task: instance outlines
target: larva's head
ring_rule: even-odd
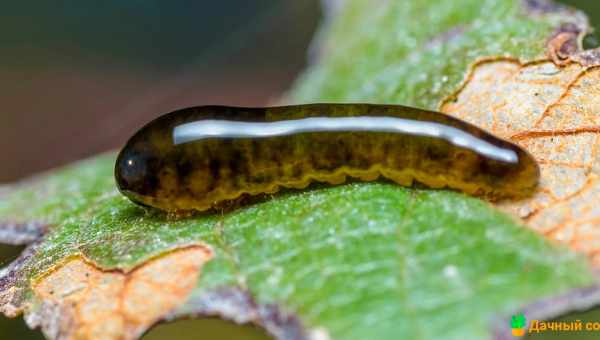
[[[131,140],[121,151],[117,158],[115,166],[115,178],[119,191],[136,203],[144,205],[151,205],[149,204],[156,192],[159,184],[158,173],[160,169],[160,160],[153,151],[149,149],[147,145]]]

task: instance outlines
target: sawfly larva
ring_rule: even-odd
[[[342,183],[349,177],[365,181],[374,180],[381,176],[406,187],[418,182],[432,188],[449,188],[492,199],[519,198],[529,195],[538,183],[539,169],[531,155],[516,145],[496,137],[468,123],[441,113],[396,105],[352,104],[308,104],[304,105],[258,108],[206,106],[183,109],[162,116],[143,127],[128,142],[117,157],[115,175],[119,190],[134,202],[171,212],[189,210],[204,211],[244,196],[275,192],[281,188],[306,188],[311,182]]]

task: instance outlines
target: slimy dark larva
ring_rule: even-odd
[[[525,197],[535,189],[539,178],[539,169],[533,157],[516,145],[496,137],[472,125],[441,113],[396,105],[350,104],[308,104],[304,105],[258,108],[211,106],[192,107],[169,113],[147,124],[129,140],[118,156],[115,169],[116,182],[120,191],[134,202],[171,212],[190,210],[204,211],[244,196],[275,192],[281,188],[304,188],[312,182],[343,183],[348,177],[368,181],[383,177],[404,186],[418,182],[432,188],[452,188],[473,195],[496,199]]]

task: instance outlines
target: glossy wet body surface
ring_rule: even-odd
[[[281,188],[304,188],[314,181],[340,185],[349,177],[367,181],[383,177],[402,185],[411,186],[415,181],[433,188],[452,188],[471,194],[495,199],[526,197],[536,188],[540,172],[533,158],[518,146],[497,138],[469,124],[440,113],[395,105],[349,104],[309,104],[304,105],[262,108],[248,108],[217,106],[207,106],[183,109],[162,116],[145,126],[130,139],[119,155],[114,172],[120,191],[135,202],[168,211],[207,210],[246,195],[255,195],[275,192]]]

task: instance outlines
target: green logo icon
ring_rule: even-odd
[[[515,336],[523,336],[525,332],[526,323],[526,319],[524,315],[525,314],[516,314],[518,315],[513,315],[511,318],[510,324],[512,331],[512,335]]]

